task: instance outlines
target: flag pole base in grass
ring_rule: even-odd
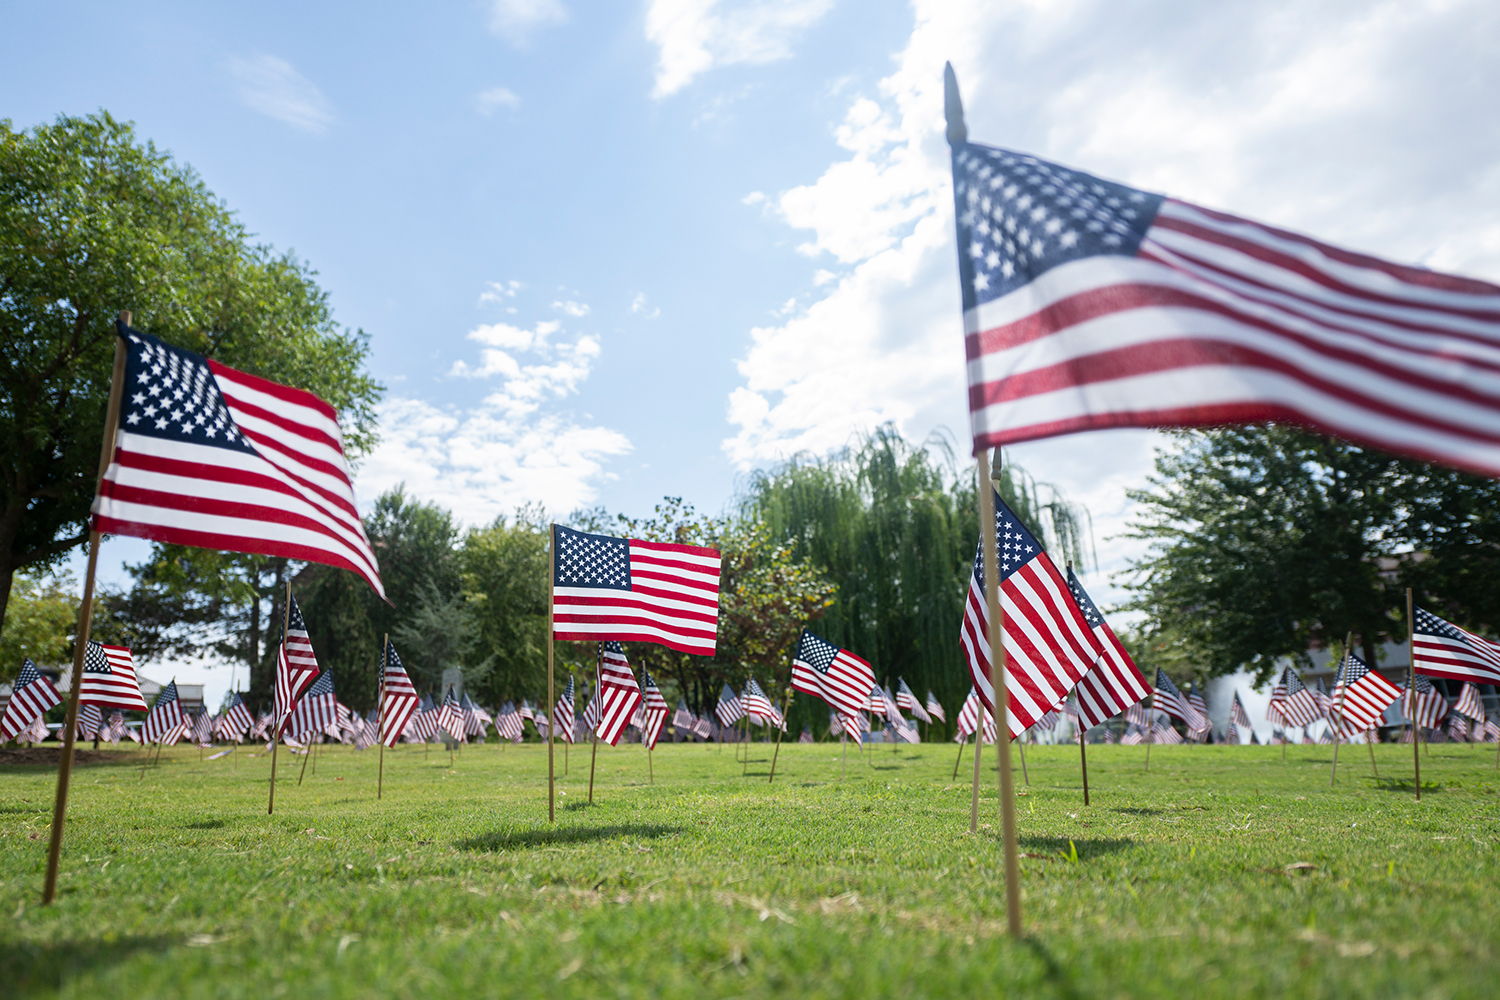
[[[1085,807],[1090,805],[1090,797],[1087,770],[1085,734],[1080,723],[1078,736],[1079,740],[1081,770],[1083,789],[1083,799]]]

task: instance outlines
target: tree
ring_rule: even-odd
[[[810,564],[838,584],[838,596],[817,631],[826,638],[871,661],[881,684],[904,676],[918,694],[930,687],[949,705],[962,700],[971,684],[956,640],[979,532],[972,472],[958,470],[949,448],[936,439],[921,449],[904,440],[892,427],[883,427],[853,447],[823,458],[801,457],[754,476],[739,503],[743,514],[763,521],[773,537],[790,545],[792,557]],[[1084,562],[1086,517],[1051,488],[1034,482],[1018,466],[998,464],[1000,494],[1061,560]]]
[[[74,581],[66,576],[57,579],[18,574],[12,596],[12,605],[4,632],[0,637],[0,679],[13,680],[23,658],[29,658],[43,666],[58,665],[68,659],[77,613],[77,595]]]
[[[499,517],[489,526],[468,531],[457,554],[463,591],[468,604],[477,649],[491,665],[484,677],[466,677],[466,684],[491,705],[520,692],[544,691],[547,631],[547,604],[550,594],[548,545],[549,529],[545,516],[538,508],[524,508],[511,517]]]
[[[315,392],[340,410],[347,449],[355,455],[372,444],[379,387],[365,372],[366,337],[337,326],[312,271],[294,257],[258,244],[191,170],[136,136],[132,127],[102,112],[20,131],[0,119],[0,451],[0,626],[3,622],[15,571],[52,565],[86,538],[86,519],[93,496],[112,364],[115,316],[130,308],[136,325],[174,344],[266,377]]]
[[[1332,648],[1350,631],[1370,663],[1382,638],[1405,639],[1404,587],[1417,587],[1420,603],[1449,612],[1477,629],[1500,625],[1500,598],[1488,584],[1500,566],[1500,487],[1479,477],[1404,459],[1288,427],[1270,425],[1179,434],[1175,449],[1158,453],[1148,487],[1129,494],[1142,508],[1132,524],[1132,536],[1150,543],[1147,557],[1133,574],[1131,608],[1146,613],[1146,638],[1166,668],[1211,675],[1252,667],[1265,679],[1279,656],[1305,659],[1310,647]]]

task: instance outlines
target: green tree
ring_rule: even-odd
[[[15,571],[50,566],[86,538],[86,517],[93,496],[112,362],[115,317],[121,309],[133,310],[135,325],[173,343],[265,377],[313,391],[340,410],[346,446],[355,455],[372,443],[380,388],[364,370],[368,344],[363,334],[338,327],[311,271],[294,257],[254,243],[245,228],[190,169],[136,136],[132,127],[102,112],[20,131],[0,120],[0,457],[0,624],[4,619]]]
[[[0,635],[0,679],[13,680],[23,658],[29,658],[41,665],[59,665],[69,660],[77,614],[77,585],[68,575],[57,578],[18,573],[12,594],[10,611]]]
[[[1500,487],[1482,478],[1403,459],[1286,426],[1229,428],[1178,436],[1176,447],[1158,453],[1148,487],[1130,493],[1140,507],[1131,536],[1149,542],[1148,554],[1133,574],[1131,608],[1146,613],[1145,636],[1158,663],[1170,670],[1214,675],[1249,666],[1267,677],[1277,656],[1304,658],[1311,647],[1333,648],[1351,631],[1370,663],[1382,638],[1405,638],[1404,587],[1416,586],[1420,603],[1450,613],[1474,628],[1500,625],[1500,599],[1488,583],[1500,566]]]
[[[512,516],[497,518],[492,524],[466,533],[459,551],[458,561],[476,643],[475,658],[489,661],[490,667],[482,677],[466,677],[466,685],[489,705],[525,694],[544,693],[547,631],[547,604],[550,593],[548,543],[550,529],[544,514],[537,508],[524,508]]]

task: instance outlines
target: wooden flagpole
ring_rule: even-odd
[[[990,659],[990,680],[995,708],[997,762],[1002,826],[1008,933],[1015,938],[1022,936],[1018,852],[1013,780],[1010,764],[1008,684],[1003,641],[1004,630],[1003,613],[1000,598],[1000,576],[995,517],[994,490],[991,482],[989,456],[982,451],[978,455],[980,507]],[[950,66],[947,70],[952,100],[956,104],[958,97]],[[976,745],[976,762],[979,756]]]
[[[1421,800],[1420,758],[1419,745],[1421,739],[1421,732],[1415,716],[1415,693],[1414,689],[1415,671],[1414,623],[1413,594],[1412,588],[1408,587],[1406,591],[1406,608],[1409,630],[1408,636],[1409,642],[1408,699],[1408,718],[1411,722],[1413,746],[1414,786],[1416,801]]]
[[[598,722],[590,731],[592,747],[588,789],[588,803],[592,805],[597,753],[597,749],[599,741],[597,731]],[[594,691],[592,700],[599,700],[601,719],[603,708],[600,684],[602,663],[602,643],[599,643],[596,659],[596,678]]]
[[[778,726],[775,749],[773,756],[768,784],[774,783],[774,779],[780,747],[784,730]],[[793,690],[787,687],[783,703],[782,724],[784,726]]]
[[[1154,712],[1154,693],[1142,701],[1150,700],[1153,704],[1145,709],[1144,720],[1146,724],[1144,738],[1147,748],[1144,770],[1149,771],[1149,765],[1151,746],[1154,741],[1153,734],[1155,727],[1154,721],[1150,717]]]
[[[1023,733],[1023,738],[1016,741],[1022,770],[1024,783],[1029,787],[1029,773],[1027,768],[1026,759],[1024,748],[1025,745]]]
[[[377,710],[377,738],[379,746],[379,756],[377,790],[377,800],[381,799],[383,794],[383,754],[385,747],[383,728],[384,708],[384,692],[386,668],[389,662],[389,636],[386,632],[383,639],[381,656],[378,671],[377,694],[378,701]]]
[[[548,596],[546,648],[547,652],[548,708],[550,713],[547,737],[548,779],[548,822],[555,822],[555,754],[554,739],[557,726],[557,697],[555,688],[554,651],[554,582],[556,578],[556,523],[549,528],[549,567],[547,585]]]
[[[268,815],[273,815],[277,773],[277,753],[285,720],[273,719],[272,758],[268,805]],[[290,610],[290,576],[285,583],[283,627],[281,642],[283,646],[286,642]],[[275,683],[275,676],[273,672],[273,692]],[[275,708],[273,695],[273,714]],[[290,714],[291,706],[287,706]]]
[[[74,759],[83,665],[90,636],[98,553],[102,533],[90,529],[84,587],[76,628],[74,659],[63,731],[64,747],[60,758],[42,903],[50,904],[55,896],[72,767]],[[113,458],[125,370],[126,352],[118,335],[114,347],[114,358],[95,494]],[[121,311],[119,320],[128,326],[131,321],[131,312]]]
[[[1085,733],[1080,721],[1078,728],[1078,737],[1080,753],[1084,805],[1088,806],[1090,802],[1089,788],[1087,772]]]
[[[958,752],[952,774],[951,780],[956,781],[956,777],[967,741],[966,739],[959,739]]]
[[[981,771],[982,743],[982,722],[985,711],[982,702],[980,702],[975,734],[975,750],[973,756],[973,776],[971,790],[971,804],[970,833],[977,833],[979,790]],[[997,741],[999,736],[997,727]]]
[[[1336,719],[1330,719],[1332,730],[1333,748],[1332,763],[1330,779],[1330,788],[1336,781],[1336,772],[1338,760],[1338,752],[1341,739],[1342,718],[1349,685],[1346,680],[1340,693],[1339,703],[1336,710]],[[1335,687],[1343,673],[1343,665],[1349,654],[1352,641],[1352,631],[1347,633],[1341,660],[1335,675]]]

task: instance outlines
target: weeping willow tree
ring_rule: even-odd
[[[887,425],[842,451],[826,457],[800,457],[752,476],[739,500],[742,514],[766,524],[773,536],[790,542],[794,555],[823,570],[838,586],[837,599],[816,626],[817,633],[870,660],[882,684],[904,677],[920,699],[929,688],[949,707],[951,720],[970,685],[957,635],[976,548],[978,529],[973,468],[957,464],[949,442],[936,438],[917,448]],[[1006,501],[1040,538],[1058,561],[1090,562],[1086,513],[1013,465],[1003,465],[995,484]]]

